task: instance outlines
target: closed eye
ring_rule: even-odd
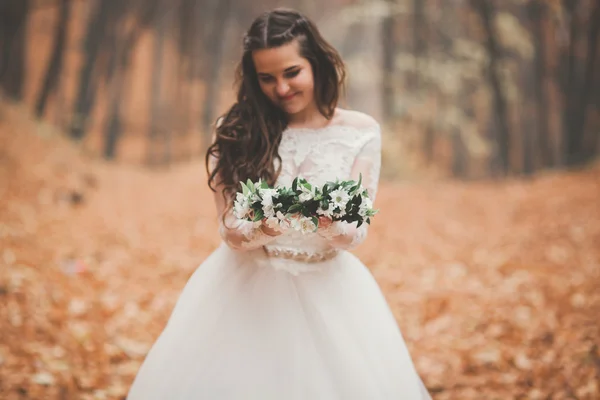
[[[295,69],[297,70],[289,71],[285,72],[284,77],[287,79],[291,79],[295,77],[299,74],[300,70],[301,69]],[[259,75],[259,78],[261,81],[266,83],[274,81],[274,77],[270,75]]]
[[[289,78],[293,78],[297,76],[299,74],[300,70],[299,69],[285,73],[285,77],[289,79]]]
[[[274,78],[271,76],[262,76],[262,75],[258,78],[263,82],[271,82]]]

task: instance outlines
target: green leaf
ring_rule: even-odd
[[[247,196],[248,195],[250,191],[248,187],[242,182],[240,182],[240,183],[242,187],[242,191],[244,196]]]
[[[297,190],[298,178],[295,178],[292,183],[292,189],[295,193]]]
[[[319,221],[318,218],[313,216],[311,219],[313,223],[314,223],[317,228],[318,228]]]
[[[264,217],[264,212],[261,210],[259,210],[255,212],[255,215],[253,219],[253,222],[256,222],[260,220]]]
[[[254,193],[255,192],[255,188],[253,183],[249,178],[246,183],[247,186],[252,193]]]
[[[268,183],[266,181],[262,181],[260,187],[263,189],[268,189],[269,187]]]
[[[293,204],[288,210],[289,213],[293,213],[297,212],[302,209],[302,205],[298,204]]]

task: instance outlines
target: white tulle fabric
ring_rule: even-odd
[[[304,235],[291,230],[275,238],[262,234],[253,227],[231,221],[220,229],[223,242],[192,275],[181,295],[166,326],[144,361],[130,390],[128,399],[301,400],[310,399],[421,400],[430,398],[415,369],[395,320],[378,286],[366,267],[347,250],[365,240],[367,224],[357,229],[353,224],[338,223],[325,232]],[[372,119],[362,116],[351,123],[318,129],[289,129],[284,132],[280,148],[282,171],[277,184],[290,185],[294,177],[300,176],[319,185],[331,180],[363,177],[363,182],[373,198],[376,194],[380,165],[381,134],[379,126]],[[321,262],[304,262],[286,258],[268,256],[264,248],[302,255],[314,255],[338,249],[337,256]]]

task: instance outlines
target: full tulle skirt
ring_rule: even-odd
[[[430,399],[415,369],[395,320],[377,284],[366,267],[352,253],[342,252],[330,260],[311,264],[280,258],[270,258],[261,250],[237,252],[223,244],[211,254],[192,275],[180,296],[165,328],[151,349],[139,370],[128,395],[129,400],[169,399],[260,400],[352,399],[381,400],[400,399],[413,400]]]

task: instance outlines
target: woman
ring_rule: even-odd
[[[360,173],[372,199],[376,195],[380,166],[380,128],[376,121],[362,113],[336,108],[345,70],[338,53],[322,38],[314,24],[297,11],[278,9],[257,17],[245,36],[243,57],[238,69],[238,100],[219,121],[214,141],[207,153],[208,184],[214,192],[223,243],[193,274],[182,293],[165,328],[141,367],[128,396],[129,400],[146,399],[283,399],[393,399],[418,400],[430,398],[415,370],[400,332],[379,288],[366,267],[347,250],[365,240],[367,226],[332,221],[322,216],[317,232],[304,235],[296,231],[237,221],[232,212],[232,203],[240,181],[263,179],[274,185],[289,186],[297,175],[317,185],[336,179],[357,179]]]

